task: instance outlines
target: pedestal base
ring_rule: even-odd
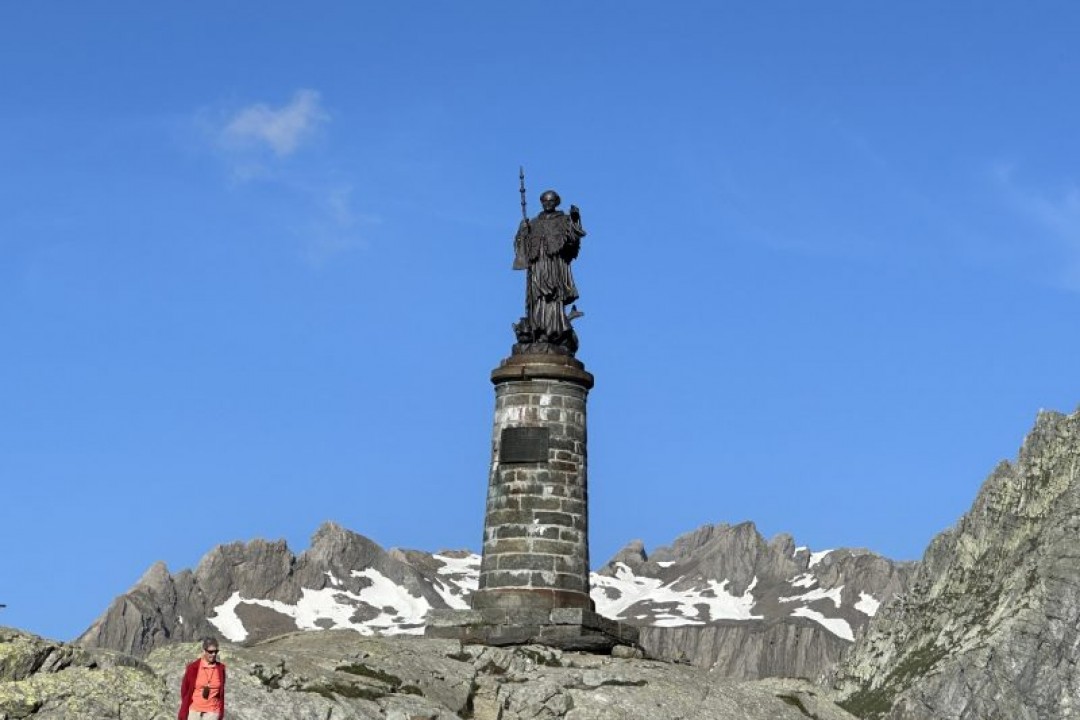
[[[490,608],[481,610],[433,610],[428,614],[425,636],[430,638],[458,640],[466,644],[478,644],[496,646],[539,644],[566,650],[579,650],[608,654],[617,645],[637,647],[639,634],[635,627],[606,618],[587,610],[576,608],[559,608],[551,610],[505,609]]]

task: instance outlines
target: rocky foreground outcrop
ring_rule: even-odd
[[[171,717],[162,712],[168,701],[169,692],[148,664],[127,655],[99,649],[91,650],[48,640],[8,628],[0,628],[0,720],[20,720],[25,717],[46,720],[96,720],[100,718],[124,718],[128,720]]]
[[[642,643],[650,657],[683,661],[743,680],[765,677],[815,677],[835,663],[883,600],[903,590],[913,568],[907,563],[896,563],[864,550],[811,551],[782,534],[767,542],[751,523],[705,526],[648,555],[640,542],[631,543],[590,579],[598,613],[642,627]],[[328,522],[317,531],[308,550],[295,556],[283,541],[236,543],[211,549],[195,569],[171,575],[162,563],[154,566],[78,639],[86,647],[106,647],[142,657],[160,645],[215,634],[234,642],[253,643],[295,630],[351,629],[364,635],[421,634],[430,609],[468,608],[468,596],[476,587],[480,556],[464,551],[433,553],[383,549],[369,539]]]
[[[656,661],[558,651],[538,646],[510,648],[464,647],[455,642],[402,637],[364,637],[350,630],[290,634],[248,647],[223,645],[223,659],[228,666],[227,717],[231,720],[442,720],[465,718],[476,720],[623,720],[642,718],[666,720],[853,720],[818,688],[799,680],[732,681],[700,668]],[[109,717],[124,720],[166,720],[175,716],[182,668],[198,653],[196,643],[169,644],[154,650],[144,662],[103,651],[74,648],[13,631],[0,630],[0,720],[89,720]]]
[[[1024,443],[1016,463],[1001,463],[984,483],[970,511],[951,529],[938,536],[930,545],[906,595],[885,605],[837,672],[834,683],[848,696],[844,705],[861,717],[894,720],[1053,720],[1080,717],[1080,416],[1043,412]]]

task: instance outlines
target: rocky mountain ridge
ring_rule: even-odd
[[[766,542],[750,524],[704,527],[651,554],[632,542],[593,577],[594,599],[602,613],[641,624],[650,654],[684,662],[633,659],[628,648],[611,657],[565,653],[538,647],[505,649],[443,645],[416,637],[426,606],[464,604],[475,581],[475,555],[389,550],[331,524],[320,528],[310,550],[295,557],[284,544],[258,541],[215,548],[195,570],[172,575],[156,565],[82,637],[83,647],[64,646],[10,631],[0,632],[0,720],[112,716],[99,708],[119,697],[141,718],[155,718],[195,646],[174,641],[212,632],[243,639],[245,646],[231,646],[247,694],[234,718],[260,720],[301,708],[295,717],[332,718],[595,718],[848,718],[830,700],[864,720],[1059,720],[1080,716],[1080,415],[1041,413],[1014,462],[1003,462],[989,475],[968,514],[932,542],[918,566],[896,565],[864,551],[809,552],[783,535]],[[822,687],[792,680],[742,681],[735,678],[816,664],[827,669]],[[842,661],[830,671],[822,637],[841,644]],[[142,648],[143,660],[92,646],[110,643]],[[256,639],[296,628],[325,632],[290,632],[259,643]],[[846,625],[855,642],[839,638]]]
[[[832,678],[835,686],[847,695],[846,706],[861,717],[891,720],[1038,720],[1080,717],[1080,468],[1080,415],[1042,412],[1014,462],[1002,462],[983,484],[972,507],[957,524],[932,540],[907,592],[884,605]]]
[[[789,535],[781,534],[766,542],[751,523],[705,526],[648,555],[640,543],[630,543],[592,577],[593,597],[600,613],[641,626],[642,644],[652,656],[684,660],[734,678],[785,677],[814,677],[835,663],[874,614],[882,600],[903,592],[914,568],[911,563],[897,563],[866,550],[842,549],[816,552],[797,546]]]
[[[751,523],[705,526],[648,555],[639,541],[628,545],[592,577],[593,598],[600,614],[642,626],[644,646],[652,657],[681,660],[703,667],[715,667],[727,677],[747,679],[773,676],[814,677],[833,664],[887,596],[903,590],[912,567],[860,550],[810,551],[783,534],[766,543]],[[476,581],[480,557],[464,551],[433,553],[383,549],[368,539],[328,522],[317,531],[308,550],[295,556],[283,542],[256,541],[219,546],[210,551],[195,569],[171,575],[162,563],[154,566],[77,640],[84,646],[109,648],[141,657],[162,644],[214,634],[235,642],[256,642],[296,630],[352,629],[364,635],[422,634],[426,613],[433,608],[465,608]]]

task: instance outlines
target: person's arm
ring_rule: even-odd
[[[221,667],[221,685],[220,690],[221,710],[219,720],[224,720],[225,716],[225,695],[226,673],[226,667],[222,662]]]
[[[178,720],[187,720],[188,711],[190,706],[195,680],[195,674],[191,672],[193,665],[188,665],[185,669],[184,675],[181,684],[181,701],[180,708],[178,712]]]

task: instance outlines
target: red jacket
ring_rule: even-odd
[[[181,703],[178,715],[178,720],[187,720],[192,697],[195,690],[201,658],[187,665],[181,685]],[[226,670],[224,663],[218,662],[217,664],[220,669],[221,677],[221,686],[220,693],[221,705],[220,720],[225,720],[225,692]]]

